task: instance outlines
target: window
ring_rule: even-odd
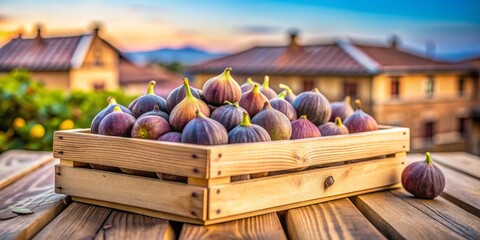
[[[103,81],[98,81],[94,83],[93,87],[95,91],[101,91],[105,90],[105,85]]]
[[[99,67],[103,66],[103,60],[102,62],[101,52],[100,48],[96,48],[94,51],[93,56],[94,59],[93,64],[94,66]]]
[[[314,84],[313,79],[309,78],[305,78],[303,81],[303,87],[304,91],[310,91],[314,88]]]
[[[458,118],[458,131],[462,137],[465,137],[467,132],[466,129],[466,127],[467,119],[462,117],[463,118]]]
[[[426,143],[432,143],[434,132],[434,122],[426,122],[424,125],[424,139]]]
[[[427,95],[429,98],[433,97],[434,91],[434,80],[433,76],[428,76],[427,83]]]
[[[392,77],[390,87],[390,94],[392,98],[398,98],[399,96],[400,86],[399,77]]]
[[[460,96],[460,97],[464,95],[465,81],[463,76],[461,76],[460,78],[459,76],[458,83],[458,96]]]
[[[356,82],[346,81],[344,83],[344,96],[350,96],[352,98],[356,98],[357,96],[357,84]]]

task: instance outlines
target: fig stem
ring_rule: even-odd
[[[346,96],[345,99],[345,103],[349,105],[351,101],[351,97],[350,96]]]
[[[285,98],[287,94],[286,90],[285,90],[281,92],[277,95],[278,100],[279,99],[285,99]]]
[[[249,84],[253,85],[254,83],[251,77],[248,77],[245,82]]]
[[[122,112],[122,111],[119,105],[118,105],[114,107],[113,111],[116,112]]]
[[[109,96],[107,99],[107,103],[108,101],[109,105],[112,105],[117,104],[117,103],[114,97],[113,96]]]
[[[226,81],[230,81],[233,80],[233,76],[232,78],[231,73],[232,68],[231,67],[228,67],[224,70],[223,75],[226,77],[224,78]]]
[[[154,91],[154,87],[156,84],[156,82],[152,80],[153,81],[150,81],[147,89],[147,93],[145,94],[149,95],[153,95],[155,94]]]
[[[433,164],[432,158],[431,157],[430,152],[426,152],[426,158],[425,162],[430,165]]]
[[[159,105],[155,104],[154,107],[153,111],[160,111]]]
[[[251,89],[252,93],[257,93],[255,94],[260,93],[259,86],[258,84],[255,84],[252,90]]]
[[[302,119],[307,119],[307,115],[303,115],[299,117]]]
[[[269,109],[271,109],[272,108],[269,101],[268,100],[266,101],[265,102],[263,106],[262,110]]]
[[[279,84],[279,87],[287,91],[288,94],[293,94],[293,93],[292,89],[288,86],[284,84]]]
[[[355,110],[360,110],[361,108],[361,101],[358,99],[356,99],[355,102]]]
[[[186,92],[186,97],[190,99],[194,98],[191,91],[191,87],[190,89],[188,78],[183,78],[183,82]]]
[[[269,88],[269,76],[267,75],[265,75],[264,80],[262,86],[262,88],[267,89]]]
[[[251,126],[250,118],[247,112],[244,112],[243,115],[242,120],[240,125],[246,127]]]
[[[342,121],[340,117],[336,117],[335,120],[335,125],[339,127],[343,125]]]
[[[239,108],[239,104],[240,103],[237,102],[233,103],[234,107]]]
[[[313,91],[316,93],[320,93],[320,90],[318,88],[314,88]]]

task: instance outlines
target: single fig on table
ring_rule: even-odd
[[[297,114],[295,109],[291,103],[285,100],[286,95],[286,91],[282,91],[277,97],[270,100],[270,105],[275,109],[281,112],[291,121],[293,121],[297,119]]]
[[[163,118],[159,116],[145,116],[136,120],[136,121],[132,129],[131,136],[133,138],[149,139],[156,140],[164,134],[170,131],[170,126],[168,122]]]
[[[242,117],[241,123],[230,131],[228,134],[228,140],[230,144],[235,143],[263,142],[268,141],[272,141],[268,133],[265,129],[260,126],[255,124],[251,124],[249,116],[247,112],[243,112]]]
[[[331,103],[332,113],[332,114],[329,121],[334,122],[336,117],[340,117],[343,121],[344,120],[354,112],[354,111],[350,104],[351,99],[350,96],[346,96],[344,100],[344,101],[335,102]]]
[[[224,126],[216,121],[207,117],[201,112],[198,110],[195,111],[196,117],[186,125],[182,133],[181,142],[184,143],[188,143],[204,145],[213,145],[228,144],[228,134]]]
[[[166,105],[169,113],[173,110],[175,106],[185,98],[186,94],[185,86],[183,83],[182,85],[176,88],[169,93],[166,100]],[[194,97],[198,99],[201,99],[200,94],[199,94],[197,89],[190,87],[191,92]]]
[[[297,112],[297,115],[301,116],[302,115],[307,115],[311,121],[316,125],[320,125],[327,122],[330,118],[331,114],[331,108],[330,103],[324,95],[320,93],[320,91],[316,88],[311,91],[303,92],[298,95],[292,103]]]
[[[168,110],[166,106],[166,101],[162,97],[158,96],[154,93],[154,87],[156,83],[155,81],[150,81],[149,85],[148,86],[146,94],[137,98],[131,102],[128,108],[131,109],[134,114],[135,117],[137,117],[143,114],[143,113],[151,111],[154,108],[155,104],[159,106],[161,111],[167,112]]]
[[[147,116],[157,116],[161,117],[167,121],[168,123],[169,118],[169,114],[165,113],[166,112],[161,111],[158,105],[155,105],[152,111],[147,112],[139,116],[138,119]]]
[[[345,119],[344,124],[348,129],[350,133],[354,133],[370,131],[378,130],[378,125],[374,118],[369,115],[361,110],[361,101],[357,99],[355,102],[356,108],[354,112],[350,116]]]
[[[221,123],[226,129],[228,131],[240,124],[242,120],[242,113],[246,111],[241,107],[238,104],[238,102],[234,103],[228,102],[227,100],[227,104],[217,108],[213,111],[210,117],[215,120]]]
[[[290,139],[296,139],[311,138],[318,137],[322,136],[317,126],[308,120],[306,115],[302,115],[300,118],[292,122],[291,121],[292,130],[292,134]]]
[[[291,103],[293,102],[293,101],[296,97],[295,93],[294,93],[290,87],[284,84],[279,84],[279,86],[280,88],[285,90],[287,94],[286,95],[285,100],[286,100]]]
[[[264,78],[264,81],[260,89],[260,92],[266,96],[269,100],[274,98],[278,95],[277,94],[274,90],[269,87],[269,76],[266,75]]]
[[[207,103],[216,106],[220,106],[226,101],[234,102],[238,102],[242,94],[240,86],[238,84],[231,75],[231,68],[226,68],[223,73],[206,81],[203,87],[203,94],[205,98]]]
[[[322,136],[330,136],[337,135],[348,134],[349,132],[348,128],[344,125],[343,126],[342,121],[340,117],[337,117],[336,116],[334,124],[333,122],[328,122],[324,124],[323,124],[318,127]]]
[[[443,191],[445,187],[445,177],[442,171],[438,167],[434,165],[430,153],[426,152],[426,161],[421,161],[415,162],[409,165],[403,170],[402,177],[402,184],[405,189],[416,197],[419,198],[432,199],[440,195]]]
[[[111,96],[107,98],[108,106],[106,107],[97,114],[92,121],[91,126],[91,133],[98,134],[98,130],[100,123],[106,115],[107,115],[112,112],[115,106],[120,106],[121,110],[126,113],[131,114],[133,117],[133,113],[127,108],[121,105],[117,104],[117,103],[114,97]]]
[[[288,118],[284,114],[277,110],[271,107],[269,101],[266,101],[261,111],[252,118],[252,123],[259,125],[265,129],[269,134],[272,141],[279,140],[289,140],[292,134],[292,127],[290,122]]]
[[[167,133],[166,133],[160,137],[159,136],[158,141],[175,142],[181,142],[181,133],[177,132],[169,132]]]
[[[123,112],[119,106],[115,106],[113,111],[104,117],[99,126],[99,134],[104,135],[115,136],[126,137],[130,137],[130,134],[136,120],[133,116],[127,113]]]
[[[200,110],[206,117],[210,116],[210,112],[209,108],[207,104],[201,100],[194,97],[189,86],[188,79],[184,77],[183,81],[187,91],[184,100],[177,104],[171,112],[169,118],[169,122],[172,128],[178,131],[182,131],[189,121],[190,121],[196,117],[195,111]]]
[[[239,104],[242,108],[246,110],[250,117],[252,117],[252,118],[262,109],[265,102],[269,100],[260,92],[258,85],[254,85],[253,89],[242,94]]]
[[[242,93],[244,93],[251,90],[252,88],[253,90],[254,85],[259,83],[254,82],[252,79],[253,78],[248,77],[250,78],[247,78],[245,82],[241,85],[241,89]]]

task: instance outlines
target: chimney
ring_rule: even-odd
[[[297,29],[292,29],[288,31],[290,40],[289,45],[289,50],[293,50],[295,51],[301,49],[301,47],[298,43],[297,37],[298,37],[299,30]]]
[[[392,35],[389,40],[390,44],[390,47],[394,49],[398,49],[399,46],[401,42],[400,43],[400,38],[396,35]]]
[[[98,37],[102,27],[101,25],[102,24],[98,22],[94,22],[93,25],[92,33],[94,37]]]
[[[42,25],[41,24],[37,24],[36,27],[37,34],[35,38],[35,42],[38,44],[42,44],[43,40],[42,34],[41,33],[42,29]]]
[[[23,34],[23,30],[24,31],[22,27],[21,26],[18,30],[17,40],[18,39],[22,39]]]
[[[427,40],[426,45],[425,43],[426,48],[426,52],[425,53],[426,57],[431,58],[433,59],[435,56],[435,44],[433,40]]]

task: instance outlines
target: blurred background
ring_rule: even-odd
[[[232,67],[234,77],[241,85],[248,76],[260,83],[268,73],[271,87],[279,91],[278,83],[286,83],[297,93],[317,87],[331,101],[340,101],[347,96],[361,99],[365,111],[373,115],[380,124],[410,127],[412,151],[466,151],[480,155],[480,98],[479,94],[480,48],[480,2],[475,0],[451,1],[380,1],[210,1],[121,1],[106,0],[66,1],[0,0],[0,152],[12,149],[51,150],[53,131],[60,129],[87,128],[97,112],[106,106],[107,96],[115,96],[119,103],[126,105],[137,96],[144,93],[149,80],[157,80],[156,93],[165,97],[174,88],[180,85],[183,76],[188,76],[193,85],[200,88],[207,79],[220,73],[227,67]]]

